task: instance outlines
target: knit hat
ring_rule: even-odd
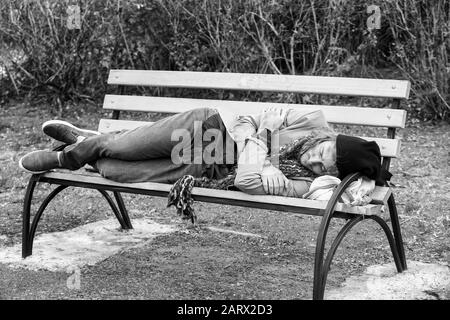
[[[381,155],[379,147],[377,143],[373,141],[368,141],[357,137],[342,135],[338,135],[336,139],[336,150],[337,154],[336,163],[339,173],[339,178],[341,179],[345,178],[348,174],[359,172],[369,178],[376,181],[378,185],[384,185],[385,180],[389,180],[392,175],[388,171],[381,168]]]

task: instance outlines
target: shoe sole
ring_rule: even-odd
[[[21,157],[19,161],[19,165],[20,169],[21,169],[26,172],[28,173],[35,174],[39,174],[43,173],[48,172],[48,170],[44,171],[32,171],[25,168],[22,163],[23,159],[26,156],[22,156],[24,157]],[[33,153],[38,152],[41,150],[37,150],[27,154],[27,155]]]
[[[72,128],[79,131],[81,133],[91,134],[95,135],[99,135],[101,134],[97,131],[95,131],[84,129],[79,128],[75,126],[68,122],[61,120],[48,120],[42,124],[42,130],[45,134],[45,127],[49,126],[47,125],[57,124],[64,125]]]

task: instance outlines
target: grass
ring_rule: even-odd
[[[184,299],[311,299],[315,242],[320,219],[312,216],[299,216],[273,211],[200,203],[195,204],[199,218],[200,228],[193,229],[179,219],[174,210],[166,208],[166,199],[133,195],[123,195],[132,218],[148,217],[158,222],[180,225],[181,231],[173,234],[161,236],[148,245],[115,255],[96,265],[82,269],[81,290],[71,290],[66,287],[67,274],[42,271],[12,270],[0,264],[0,298],[5,299]],[[450,125],[445,123],[420,123],[410,120],[407,127],[399,132],[402,142],[401,158],[392,162],[393,181],[405,244],[407,259],[425,262],[449,262],[450,188],[449,154],[450,146]],[[10,246],[21,242],[21,215],[24,195],[29,175],[19,170],[17,160],[28,151],[53,147],[54,143],[40,132],[41,122],[57,117],[43,106],[16,101],[0,108],[0,246]],[[343,242],[334,260],[326,288],[339,286],[347,277],[362,272],[368,265],[393,262],[387,242],[374,222],[366,221],[351,232]],[[83,189],[63,191],[49,206],[38,227],[37,234],[66,230],[86,223],[113,217],[106,202],[101,201],[97,192]],[[102,114],[98,107],[78,105],[64,111],[63,118],[81,127],[95,128]],[[206,226],[212,226],[264,235],[263,239],[209,231]],[[374,129],[338,127],[340,132],[369,135]],[[35,204],[44,198],[53,187],[43,184],[37,187]],[[332,222],[333,236],[344,221]]]

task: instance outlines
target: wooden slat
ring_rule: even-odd
[[[222,100],[177,98],[142,96],[117,95],[105,95],[103,109],[132,111],[149,112],[179,113],[198,108],[210,108],[225,109],[230,112],[238,114],[245,110],[246,114],[252,114],[260,112],[264,107],[273,106],[288,108],[299,108],[312,111],[319,109],[323,111],[328,122],[340,124],[361,125],[386,127],[401,128],[405,128],[406,118],[406,111],[402,110],[358,107],[346,106],[333,106],[277,103],[265,102],[249,102]]]
[[[372,194],[371,193],[372,201],[371,203],[376,204],[387,204],[387,202],[392,193],[392,192],[391,188],[386,187],[376,186]]]
[[[403,80],[389,80],[358,78],[328,77],[318,76],[283,75],[263,74],[206,72],[144,70],[110,70],[108,84],[119,85],[151,86],[216,89],[245,90],[322,94],[337,95],[394,98],[408,98],[410,89],[410,82]]]
[[[326,208],[327,201],[321,201],[287,197],[266,195],[250,195],[243,192],[211,189],[195,187],[192,191],[193,199],[200,201],[267,209],[281,211],[300,212],[313,215],[322,215],[322,210]],[[63,184],[116,191],[159,196],[167,196],[172,185],[152,182],[136,183],[119,183],[102,177],[96,174],[87,175],[68,172],[59,172],[55,171],[42,174],[40,178],[41,182],[59,183]],[[336,210],[340,212],[346,213],[370,215],[380,213],[382,205],[377,203],[385,203],[386,194],[390,192],[389,188],[385,187],[376,187],[381,189],[374,195],[379,195],[381,199],[375,199],[374,203],[366,206],[352,206],[341,203],[337,203]]]
[[[101,119],[99,123],[98,132],[104,133],[116,131],[125,129],[130,130],[138,127],[144,125],[152,123],[152,122],[139,121],[121,120],[105,119]],[[395,158],[399,156],[400,150],[400,140],[396,139],[377,138],[371,137],[360,137],[369,141],[375,141],[379,145],[381,154],[384,157],[388,157]]]

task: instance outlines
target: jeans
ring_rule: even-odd
[[[192,175],[196,177],[201,177],[209,174],[211,178],[220,178],[228,171],[218,166],[206,166],[202,163],[185,163],[177,164],[172,161],[171,157],[172,149],[180,141],[172,141],[171,136],[173,131],[177,129],[186,129],[194,138],[194,121],[200,121],[204,122],[211,116],[218,113],[215,109],[205,108],[201,108],[173,115],[150,124],[129,130],[92,136],[77,144],[70,145],[63,150],[61,160],[62,167],[72,170],[76,170],[88,163],[98,170],[103,177],[120,182],[129,182],[129,183],[150,181],[166,183],[173,183],[184,175]],[[224,125],[220,120],[221,129],[226,132]]]

